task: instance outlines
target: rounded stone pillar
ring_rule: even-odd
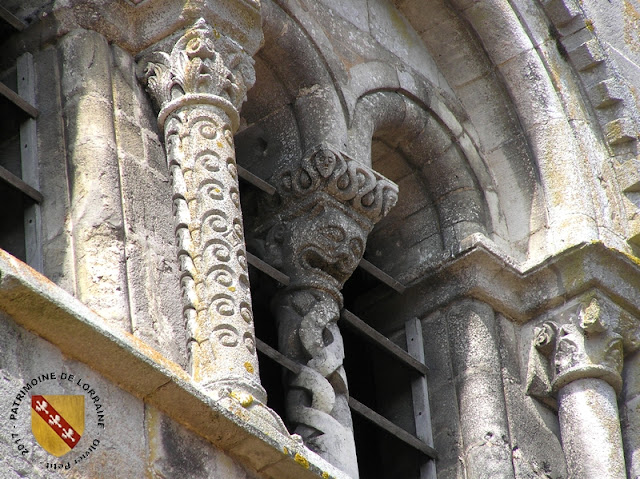
[[[576,314],[571,315],[568,322],[560,324],[549,320],[535,331],[534,345],[538,351],[550,359],[550,387],[557,397],[561,439],[570,477],[584,479],[626,479],[625,462],[617,399],[622,387],[623,346],[622,337],[612,329],[606,311],[597,299],[592,298],[587,305],[581,305]]]
[[[612,386],[603,379],[585,378],[573,381],[561,388],[558,394],[559,417],[563,448],[565,453],[568,469],[574,478],[613,479],[626,479],[625,463],[616,394]]]
[[[468,478],[481,479],[513,479],[515,475],[512,460],[512,453],[499,350],[499,341],[494,310],[490,305],[471,299],[462,299],[448,306],[446,317],[451,351],[451,357],[459,406],[463,451],[462,458]]]
[[[215,31],[204,19],[200,19],[175,42],[170,53],[156,52],[152,60],[145,63],[142,77],[158,111],[158,125],[164,132],[168,166],[172,176],[174,216],[180,266],[184,319],[189,340],[188,349],[192,377],[212,396],[222,400],[236,399],[242,406],[256,410],[266,402],[266,393],[260,384],[246,254],[233,137],[239,125],[239,109],[255,79],[252,58],[233,40]],[[263,408],[267,416],[272,415],[268,408]]]

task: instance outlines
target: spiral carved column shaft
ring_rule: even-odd
[[[348,385],[343,365],[344,353],[342,338],[337,324],[342,306],[341,288],[357,266],[364,252],[367,236],[374,224],[384,216],[397,200],[397,186],[367,167],[322,144],[297,164],[278,173],[274,179],[279,193],[264,218],[271,218],[259,228],[265,233],[265,258],[290,276],[290,284],[275,300],[273,306],[278,325],[279,347],[283,354],[302,365],[301,372],[287,376],[287,418],[296,433],[302,436],[306,445],[356,479],[358,472],[351,416],[348,404]]]
[[[172,176],[174,208],[185,321],[189,337],[190,362],[193,377],[213,394],[225,393],[240,397],[246,405],[255,399],[264,403],[266,395],[259,382],[248,274],[233,138],[239,122],[238,110],[245,98],[246,91],[254,82],[252,59],[232,40],[217,34],[201,19],[177,41],[170,54],[159,52],[154,60],[147,63],[143,77],[159,111],[159,127],[164,130],[168,164]]]

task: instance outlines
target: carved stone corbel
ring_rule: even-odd
[[[321,145],[303,158],[301,162],[276,174],[275,183],[278,193],[261,228],[266,236],[264,250],[265,259],[290,277],[290,284],[275,300],[273,305],[278,326],[279,346],[282,353],[303,366],[300,374],[289,374],[287,381],[287,419],[310,448],[355,478],[358,473],[350,410],[348,404],[348,387],[343,365],[344,352],[341,334],[337,324],[342,306],[341,288],[356,268],[364,253],[367,237],[376,222],[380,220],[397,201],[397,186],[363,164],[325,145]]]
[[[553,406],[557,405],[563,448],[571,477],[590,477],[624,479],[626,474],[617,398],[622,389],[623,347],[625,342],[613,317],[612,307],[606,300],[588,294],[577,307],[571,307],[558,316],[557,321],[546,321],[534,331],[534,338],[529,363],[528,392]]]
[[[151,60],[141,65],[145,72],[140,75],[158,110],[158,126],[164,133],[168,164],[171,173],[184,315],[189,341],[191,376],[214,396],[223,401],[235,401],[246,408],[260,407],[278,423],[279,418],[264,406],[266,394],[259,380],[253,320],[233,136],[239,125],[239,110],[247,91],[255,82],[252,58],[237,43],[214,30],[204,19],[200,19],[179,38],[170,52],[156,52]]]

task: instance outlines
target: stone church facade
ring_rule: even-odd
[[[640,111],[640,2],[633,0],[3,0],[0,6],[0,193],[4,206],[0,216],[0,478],[197,478],[618,479],[640,478],[640,174],[638,150]]]

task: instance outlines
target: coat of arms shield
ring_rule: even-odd
[[[58,457],[62,456],[71,451],[78,443],[84,431],[85,422],[84,405],[84,395],[32,395],[31,418],[32,433],[37,441],[47,452]]]

